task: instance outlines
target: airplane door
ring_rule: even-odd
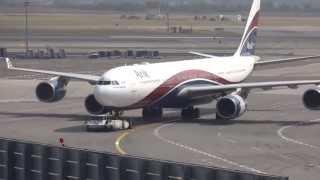
[[[137,81],[134,81],[130,83],[130,95],[129,99],[131,99],[131,101],[136,101],[138,97],[138,86]]]

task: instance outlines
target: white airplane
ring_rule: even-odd
[[[296,88],[300,85],[320,85],[320,80],[287,81],[259,82],[246,83],[242,82],[253,72],[255,66],[262,66],[268,64],[294,61],[320,57],[320,56],[313,56],[297,58],[283,59],[271,61],[260,61],[259,57],[255,56],[255,52],[260,6],[260,0],[254,0],[252,6],[241,42],[238,49],[232,57],[220,57],[194,52],[190,52],[205,58],[198,59],[170,62],[124,66],[119,67],[109,70],[100,76],[42,70],[21,68],[14,67],[9,58],[6,58],[7,66],[10,70],[30,72],[47,74],[57,76],[47,82],[40,83],[36,88],[36,95],[40,101],[50,103],[62,100],[66,94],[66,87],[70,80],[74,79],[88,82],[95,87],[94,92],[85,99],[85,106],[88,112],[92,114],[103,114],[111,112],[121,112],[126,110],[143,108],[143,118],[162,117],[163,108],[175,108],[182,109],[181,115],[185,119],[199,117],[199,110],[194,106],[202,104],[208,104],[216,99],[216,117],[220,120],[227,120],[234,119],[241,116],[247,109],[246,100],[250,90],[255,89],[261,89],[266,90],[275,87],[281,87]],[[314,110],[320,109],[320,87],[307,90],[303,96],[304,105],[308,108]]]

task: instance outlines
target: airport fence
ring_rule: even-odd
[[[280,177],[263,175],[237,171],[194,165],[172,162],[155,160],[129,156],[124,156],[108,153],[94,152],[86,150],[76,149],[64,147],[58,147],[6,139],[0,139],[0,180],[64,180],[68,179],[91,180],[288,180],[288,177]]]

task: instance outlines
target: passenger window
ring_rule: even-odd
[[[118,81],[112,81],[111,84],[114,85],[119,85]]]

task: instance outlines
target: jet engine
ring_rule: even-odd
[[[216,108],[217,114],[220,118],[225,119],[233,119],[238,117],[242,115],[247,109],[247,105],[245,101],[241,96],[237,95],[229,95],[224,97],[223,97],[217,101]]]
[[[38,99],[42,102],[51,103],[59,101],[65,97],[66,93],[66,89],[65,89],[68,83],[68,80],[64,78],[60,77],[55,77],[46,82],[41,82],[36,88],[36,95]]]
[[[320,110],[320,88],[313,88],[315,89],[310,89],[305,92],[303,96],[303,102],[305,107],[311,110]]]
[[[88,96],[85,101],[85,107],[86,109],[90,114],[97,115],[105,114],[111,111],[111,110],[106,108],[98,102],[93,94],[92,94]]]

